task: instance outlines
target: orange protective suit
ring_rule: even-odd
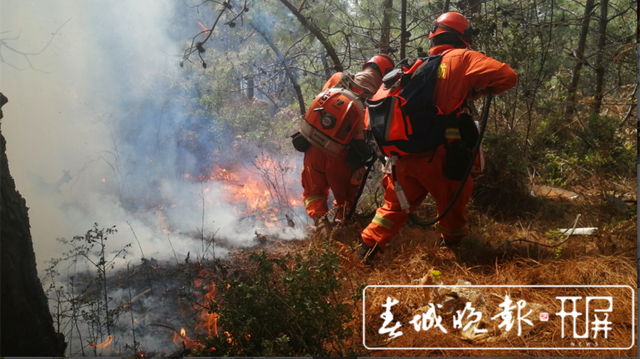
[[[329,189],[331,189],[335,198],[336,205],[343,208],[350,205],[354,199],[358,189],[358,185],[351,184],[352,170],[345,163],[347,149],[337,156],[333,156],[326,153],[314,146],[310,146],[305,153],[302,175],[303,196],[307,213],[311,218],[322,217],[327,213],[328,209],[327,201]],[[343,210],[339,210],[337,217],[338,219],[342,218]]]
[[[434,93],[433,103],[439,107],[445,114],[449,114],[462,105],[468,95],[482,89],[491,88],[493,94],[499,94],[515,86],[517,82],[517,74],[507,65],[475,51],[464,49],[454,49],[450,44],[431,47],[430,54],[438,54],[448,50],[443,56]],[[439,215],[448,205],[462,182],[447,179],[444,175],[444,164],[446,156],[446,147],[442,145],[436,149],[418,154],[410,154],[399,158],[396,164],[396,174],[398,182],[402,187],[411,206],[409,211],[413,212],[430,193],[435,199]],[[378,209],[373,220],[362,233],[363,243],[372,248],[376,243],[381,252],[390,238],[397,234],[408,218],[407,214],[401,207],[396,195],[392,178],[389,173],[382,181],[386,189],[384,197],[385,204]],[[468,178],[459,197],[449,212],[435,226],[445,240],[455,242],[468,235],[466,207],[473,191],[473,178]]]
[[[347,149],[343,150],[338,156],[333,156],[322,151],[314,146],[310,146],[305,153],[301,179],[303,190],[303,197],[307,213],[312,218],[323,217],[328,211],[327,201],[330,188],[335,198],[335,204],[339,208],[336,218],[341,219],[344,213],[353,202],[359,186],[351,182],[353,171],[346,164]],[[355,82],[373,92],[380,86],[382,76],[367,66],[364,70],[355,75]],[[339,72],[333,75],[325,84],[322,91],[331,88],[340,81],[343,73]],[[361,130],[355,134],[354,139],[364,138]],[[363,118],[360,125],[364,128]]]

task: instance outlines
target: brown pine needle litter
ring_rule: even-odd
[[[342,290],[340,296],[344,302],[352,302],[353,296],[361,298],[352,308],[353,321],[347,324],[355,328],[352,338],[341,338],[345,350],[352,350],[362,356],[398,357],[489,357],[502,356],[549,357],[637,357],[637,347],[627,350],[481,350],[474,349],[452,350],[367,350],[362,343],[362,288],[367,285],[471,284],[478,285],[624,285],[637,289],[636,251],[637,247],[637,217],[625,217],[612,211],[597,193],[590,195],[577,189],[582,198],[574,201],[545,200],[542,207],[523,208],[529,215],[515,219],[500,219],[477,207],[469,207],[469,224],[471,232],[457,251],[439,246],[439,233],[432,228],[424,228],[407,224],[388,244],[385,252],[377,255],[371,268],[360,263],[357,257],[359,237],[364,225],[358,222],[347,226],[336,226],[328,239],[312,235],[301,241],[284,241],[264,248],[271,256],[280,257],[288,253],[295,255],[313,249],[317,251],[327,250],[325,244],[340,257]],[[488,332],[480,335],[451,328],[451,314],[443,316],[443,324],[451,330],[446,334],[432,328],[428,334],[414,331],[410,322],[415,314],[426,312],[430,301],[446,299],[440,291],[430,288],[407,291],[393,309],[394,321],[402,321],[404,335],[392,340],[379,340],[378,330],[383,322],[380,316],[386,296],[374,295],[366,301],[367,338],[376,338],[374,342],[367,342],[367,346],[388,347],[483,347],[483,343],[501,347],[569,347],[571,339],[561,337],[560,321],[536,322],[534,326],[523,325],[520,337],[514,327],[509,333],[497,327],[501,320],[487,320],[501,310],[498,306],[504,299],[505,289],[492,287],[476,290],[485,300],[482,325]],[[508,289],[514,302],[523,298],[532,312],[529,318],[537,318],[543,312],[556,313],[551,310],[555,295],[567,295],[559,290],[549,289],[543,293],[535,288]],[[631,306],[616,308],[609,318],[614,324],[608,334],[607,347],[627,347],[632,324]],[[629,291],[607,288],[581,288],[581,296],[611,295],[622,301]],[[571,228],[574,224],[578,227],[599,227],[595,235],[572,235],[568,239],[560,234],[557,228]],[[426,203],[419,213],[424,217],[435,214],[433,204]],[[578,328],[584,328],[585,322],[577,319]],[[431,273],[440,273],[436,281]],[[237,260],[245,256],[238,253]],[[568,318],[565,325],[572,326]],[[544,247],[534,243],[552,246]]]

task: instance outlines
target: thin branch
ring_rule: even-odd
[[[0,49],[4,47],[10,50],[15,53],[23,56],[29,65],[33,70],[45,73],[50,73],[45,71],[34,68],[30,61],[29,56],[34,56],[38,55],[48,48],[57,34],[72,18],[70,18],[62,24],[53,34],[45,46],[40,50],[36,52],[24,52],[16,49],[8,45],[5,40],[15,40],[20,36],[20,32],[14,39],[0,39]],[[25,70],[4,61],[0,54],[0,61],[20,71]]]
[[[333,47],[323,35],[319,29],[313,24],[308,21],[306,17],[302,15],[300,11],[295,7],[287,0],[280,0],[298,19],[304,27],[308,29],[321,43],[324,47],[334,63],[334,67],[336,71],[343,71],[343,67],[341,62],[337,55],[336,51]]]

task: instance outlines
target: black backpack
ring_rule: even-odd
[[[475,143],[478,134],[470,115],[457,116],[462,110],[462,106],[451,114],[446,115],[436,106],[432,102],[436,82],[442,58],[441,54],[418,58],[412,65],[405,60],[383,78],[384,86],[366,103],[368,115],[365,124],[370,140],[377,147],[378,157],[384,157],[399,156],[408,154],[425,152],[446,143],[445,139],[460,139],[460,128],[473,126],[472,130],[468,131],[473,138],[465,138],[466,142],[471,148]]]

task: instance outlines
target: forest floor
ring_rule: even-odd
[[[340,266],[336,276],[341,287],[336,302],[345,304],[353,318],[344,322],[353,333],[326,346],[327,351],[336,355],[380,356],[481,357],[506,356],[529,357],[547,356],[580,357],[610,356],[637,357],[636,333],[637,243],[637,197],[634,180],[616,187],[617,201],[594,186],[568,188],[579,196],[571,200],[572,194],[537,196],[514,216],[470,204],[468,211],[470,234],[456,249],[439,246],[439,234],[433,227],[425,228],[407,223],[388,244],[385,252],[377,255],[371,267],[358,261],[359,234],[373,216],[360,217],[351,224],[336,226],[330,239],[318,238],[310,227],[306,239],[288,240],[257,235],[255,246],[232,251],[227,257],[218,259],[176,258],[172,263],[160,263],[150,258],[110,278],[109,292],[122,298],[118,305],[110,304],[115,319],[113,343],[99,351],[100,335],[94,334],[67,338],[76,355],[180,356],[199,353],[208,336],[224,337],[225,330],[209,307],[210,301],[223,299],[232,282],[255,274],[257,269],[252,253],[264,251],[269,261],[291,263],[296,256],[306,256],[312,249],[318,256],[327,251],[337,254]],[[558,296],[611,297],[613,302],[609,312],[593,312],[608,307],[605,299],[591,301],[591,319],[595,313],[601,321],[611,321],[610,330],[593,331],[595,319],[589,323],[589,338],[573,338],[572,317],[566,318],[564,330],[557,314],[560,310]],[[485,332],[475,333],[472,326],[465,329],[452,326],[457,312],[467,313],[463,325],[476,318],[475,328]],[[416,212],[423,220],[435,217],[435,205],[428,199]],[[562,235],[557,229],[595,227],[595,233],[588,235]],[[399,300],[390,310],[393,317],[386,325],[382,317],[387,298]],[[395,338],[378,330],[392,327],[400,321],[402,335]],[[507,294],[511,298],[512,318],[501,314]],[[582,317],[578,317],[576,333],[583,334],[587,325]],[[412,323],[415,316],[425,319],[417,331]],[[577,312],[587,311],[583,299],[577,301]],[[397,288],[367,287],[364,301],[362,289],[367,286],[393,286]],[[505,319],[513,319],[513,328],[504,323]],[[476,316],[464,306],[471,303]],[[526,304],[520,310],[516,306],[521,300]],[[549,317],[548,322],[540,319],[545,312]],[[531,323],[518,320],[520,314]],[[396,287],[430,285],[435,287]],[[572,311],[568,300],[565,311]]]
[[[603,191],[583,187],[570,189],[579,195],[573,199],[551,194],[536,198],[526,217],[488,215],[486,210],[471,205],[468,212],[471,234],[454,250],[439,245],[439,233],[434,229],[407,224],[389,243],[386,251],[375,258],[373,266],[366,266],[357,260],[358,235],[371,218],[363,218],[352,225],[336,228],[329,243],[331,249],[339,254],[342,268],[340,278],[344,290],[352,291],[362,283],[366,285],[419,285],[423,284],[505,286],[557,286],[544,288],[490,287],[440,290],[369,288],[363,314],[362,301],[352,308],[357,333],[350,341],[360,355],[389,357],[400,356],[565,356],[574,357],[612,356],[637,357],[637,347],[634,342],[637,300],[633,293],[637,287],[637,227],[635,183],[631,181],[618,190],[628,207],[622,208],[621,201],[614,200]],[[556,296],[572,295],[584,296],[613,296],[615,304],[609,320],[615,323],[605,340],[601,330],[594,339],[592,319],[589,338],[575,339],[571,337],[571,318],[566,319],[566,333],[563,338],[560,320],[539,321],[540,314],[549,311],[548,316],[554,316],[559,305]],[[505,294],[510,294],[514,306],[521,299],[527,302],[522,314],[531,309],[530,319],[533,325],[522,323],[523,334],[517,334],[518,321],[509,332],[499,318],[491,320],[498,313]],[[452,329],[451,320],[456,310],[463,310],[465,299],[485,315],[477,327],[486,329],[486,333],[475,334],[470,330]],[[277,257],[289,253],[301,253],[311,248],[320,249],[323,239],[311,235],[307,239],[265,246],[268,255]],[[437,305],[446,334],[438,330],[433,321],[429,330],[416,331],[410,322],[414,315],[428,312],[430,302]],[[401,321],[403,335],[391,340],[388,332],[383,335],[377,331],[384,326],[381,316],[387,296],[400,300],[393,308],[394,319],[386,327],[392,327],[396,321]],[[558,228],[597,227],[594,234],[561,236]],[[435,215],[435,205],[425,203],[418,212],[425,219]],[[240,261],[256,248],[237,252],[234,256]],[[485,349],[489,347],[500,348],[551,348],[525,350]],[[586,323],[579,318],[577,334],[583,333]],[[591,286],[567,291],[565,287],[574,285]],[[402,349],[398,348],[471,348],[467,349]],[[610,285],[629,286],[624,288],[596,288]],[[632,349],[600,350],[596,347],[627,348]],[[366,323],[363,334],[363,316]],[[585,305],[578,301],[578,308]]]

